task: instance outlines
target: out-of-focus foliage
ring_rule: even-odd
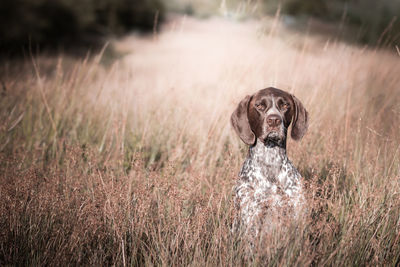
[[[0,47],[6,48],[15,47],[31,44],[38,44],[55,45],[59,43],[78,42],[91,42],[96,37],[108,34],[121,34],[131,29],[135,28],[143,31],[152,29],[154,24],[155,20],[162,20],[164,12],[163,6],[161,0],[87,0],[83,1],[77,0],[15,0],[11,1],[2,1],[0,8]]]
[[[399,45],[400,43],[400,0],[381,0],[377,1],[371,0],[356,1],[352,0],[353,1],[347,1],[343,3],[342,8],[339,8],[346,22],[352,25],[360,26],[360,41],[371,44],[386,45],[392,43]],[[336,16],[338,17],[339,13],[337,11]]]
[[[284,6],[286,12],[293,15],[304,14],[316,16],[326,16],[328,13],[327,5],[325,1],[323,0],[308,0],[304,1],[296,0],[288,0]]]
[[[248,17],[262,17],[266,15],[273,15],[277,14],[291,16],[297,20],[296,26],[301,26],[308,18],[312,17],[338,25],[338,30],[343,38],[353,41],[371,45],[388,46],[386,45],[400,44],[400,0],[216,0],[164,0],[169,11],[184,13],[188,15],[194,15],[198,17],[208,17],[215,14],[219,14],[229,18],[238,19],[242,19]]]
[[[340,22],[354,29],[355,29],[357,41],[368,44],[377,45],[399,44],[400,38],[400,1],[398,0],[317,0],[287,0],[281,1],[282,12],[295,16],[309,15],[333,22]],[[264,0],[265,5],[273,5],[276,0]]]
[[[224,0],[168,0],[164,0],[165,5],[168,10],[173,13],[179,13],[191,16],[195,16],[201,18],[207,18],[219,13],[221,5],[223,5]]]

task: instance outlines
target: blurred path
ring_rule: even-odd
[[[218,18],[201,20],[190,17],[176,17],[164,26],[160,33],[152,37],[129,36],[115,43],[116,50],[128,54],[123,60],[125,67],[137,77],[153,77],[150,79],[146,78],[147,86],[161,87],[187,87],[200,86],[226,87],[226,83],[236,82],[234,90],[242,91],[251,88],[262,88],[268,85],[273,85],[288,88],[296,85],[297,79],[295,68],[299,60],[303,60],[306,52],[312,51],[309,58],[323,51],[327,51],[326,45],[317,38],[306,36],[288,31],[279,23],[275,23],[272,18],[261,21],[250,21],[239,22]]]
[[[265,48],[260,41],[260,24],[254,22],[238,23],[221,19],[199,20],[188,17],[178,17],[166,25],[159,35],[145,38],[136,36],[129,36],[116,44],[118,50],[130,54],[124,58],[124,63],[136,73],[150,71],[154,77],[162,74],[162,82],[167,85],[173,85],[178,78],[180,86],[184,83],[210,84],[219,83],[221,76],[226,76],[228,71],[232,71],[232,66],[242,65],[248,62],[251,66],[264,52]],[[241,68],[250,70],[252,66]]]

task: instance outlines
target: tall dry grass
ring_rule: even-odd
[[[127,55],[106,68],[102,63],[102,53],[93,58],[78,60],[62,55],[56,58],[43,56],[20,62],[7,62],[1,67],[2,81],[0,123],[0,265],[212,265],[397,265],[400,260],[400,161],[399,157],[400,137],[400,96],[399,55],[391,52],[355,47],[317,37],[289,32],[273,21],[237,23],[218,20],[198,21],[187,18],[177,18],[168,25],[160,35],[151,38],[131,37],[115,42],[113,48]],[[230,114],[242,97],[266,86],[274,86],[293,92],[308,109],[311,119],[308,133],[300,143],[289,141],[288,155],[304,176],[308,192],[309,216],[302,221],[272,233],[260,243],[257,250],[250,254],[237,236],[230,233],[232,214],[232,187],[247,150],[229,127]]]

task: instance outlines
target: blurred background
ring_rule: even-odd
[[[400,0],[77,0],[7,0],[0,3],[0,266],[264,266],[266,261],[272,266],[400,266],[400,20]],[[294,94],[308,110],[310,117],[309,130],[300,143],[288,138],[288,156],[305,179],[310,216],[265,236],[258,255],[250,255],[238,236],[232,235],[233,189],[248,148],[236,135],[230,125],[230,115],[244,97],[268,86],[273,86]]]
[[[304,30],[324,34],[330,34],[347,41],[370,45],[386,46],[398,44],[400,36],[400,0],[394,0],[246,0],[90,0],[16,0],[14,1],[3,1],[0,7],[0,48],[2,52],[11,51],[19,53],[26,48],[67,48],[86,46],[90,47],[104,43],[104,38],[112,36],[120,36],[132,31],[137,31],[142,33],[156,31],[168,18],[168,14],[182,14],[204,18],[215,16],[221,16],[234,20],[243,20],[268,16],[281,15],[285,25],[300,30]]]

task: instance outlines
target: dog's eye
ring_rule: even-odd
[[[255,104],[255,105],[257,109],[262,111],[263,109],[264,111],[265,107],[263,104],[257,103],[259,104]]]
[[[285,103],[281,105],[281,109],[284,110],[288,109],[290,107],[289,104]]]

